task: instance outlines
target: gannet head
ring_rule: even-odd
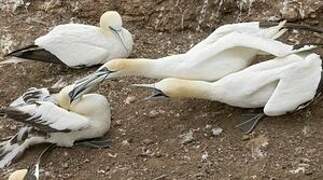
[[[24,180],[27,174],[28,170],[26,169],[19,169],[21,170],[17,170],[12,173],[9,177],[8,180]]]
[[[153,91],[153,94],[145,99],[149,99],[154,98],[152,99],[158,98],[179,97],[196,97],[195,94],[196,94],[194,81],[185,80],[181,79],[169,78],[167,78],[153,84],[135,84],[132,86],[142,87],[150,89]]]
[[[68,109],[70,108],[71,100],[69,94],[73,89],[74,87],[74,83],[73,85],[69,85],[63,88],[59,93],[55,95],[55,99],[60,107],[65,108],[63,109]]]
[[[69,96],[72,101],[81,97],[81,95],[86,93],[90,91],[103,81],[107,79],[112,79],[117,77],[124,76],[130,74],[136,74],[136,73],[141,71],[141,69],[145,64],[146,62],[151,60],[139,59],[134,60],[128,59],[113,59],[101,66],[98,70],[82,79],[75,82],[75,86],[74,89],[70,92]]]
[[[100,26],[101,28],[106,30],[110,30],[111,28],[117,31],[121,30],[122,26],[122,19],[119,13],[115,11],[108,11],[101,15],[100,20]]]
[[[130,55],[131,52],[133,47],[133,41],[132,34],[127,30],[123,28],[122,29],[123,22],[122,24],[122,19],[119,13],[115,11],[107,11],[101,16],[100,21],[100,28],[104,31],[112,32],[116,34],[120,40],[122,44],[122,45],[127,53],[127,55]]]

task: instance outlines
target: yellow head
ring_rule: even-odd
[[[74,85],[75,84],[64,87],[58,94],[57,93],[55,98],[59,105],[61,107],[68,110],[70,109],[71,102],[70,101],[69,92],[73,91]]]
[[[100,18],[100,27],[105,30],[110,30],[110,28],[113,28],[115,30],[121,30],[122,26],[122,19],[119,13],[115,11],[106,11]]]
[[[134,85],[137,86],[146,87],[154,90],[155,94],[150,97],[163,97],[161,96],[168,97],[191,98],[200,98],[207,99],[211,98],[209,97],[212,93],[212,84],[207,82],[199,81],[186,80],[173,78],[166,78],[168,79],[164,79],[159,82],[152,84],[138,84]]]

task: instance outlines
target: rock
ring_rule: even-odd
[[[261,135],[255,138],[250,140],[247,144],[247,145],[251,150],[251,154],[254,159],[263,158],[265,158],[267,155],[267,147],[269,144],[269,140],[265,135]]]
[[[154,118],[158,116],[159,112],[156,110],[151,110],[148,114],[149,117]]]
[[[144,139],[143,142],[145,145],[149,145],[153,143],[153,140],[149,139]]]
[[[212,128],[212,135],[215,136],[219,136],[223,131],[223,129],[219,127],[215,128]]]
[[[178,137],[182,138],[181,144],[182,143],[183,144],[187,144],[194,141],[193,132],[191,129],[189,132],[181,135]]]
[[[282,9],[281,7],[280,12],[281,14],[283,19],[291,21],[295,21],[299,19],[301,15],[299,14],[300,10],[300,9],[301,8],[297,7],[297,3],[290,1],[283,1],[282,4]]]
[[[13,124],[11,125],[9,125],[9,129],[12,130],[17,130],[17,126]]]
[[[121,126],[122,124],[121,120],[116,120],[115,123],[116,126]]]
[[[64,163],[63,162],[62,167],[66,169],[69,168],[69,164],[68,163]]]
[[[250,139],[250,136],[248,135],[243,135],[242,138],[243,141],[246,141]]]
[[[123,140],[122,143],[122,145],[127,146],[130,144],[128,140]]]
[[[134,96],[128,96],[125,100],[126,105],[127,104],[130,104],[136,101],[136,97]]]
[[[201,159],[203,162],[207,161],[208,159],[208,152],[207,151],[203,153]]]

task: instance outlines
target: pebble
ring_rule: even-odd
[[[191,129],[189,132],[181,135],[178,137],[182,138],[181,144],[182,143],[183,144],[187,144],[193,141],[194,141],[193,132]]]
[[[144,144],[149,145],[153,143],[153,140],[149,139],[144,139],[143,142]]]
[[[148,114],[149,117],[153,118],[158,116],[159,114],[160,113],[156,110],[151,110]]]
[[[69,168],[69,164],[68,163],[64,163],[63,162],[62,167],[66,169]]]
[[[243,135],[242,138],[243,141],[246,141],[250,139],[250,136],[248,135]]]
[[[127,146],[130,144],[128,140],[123,140],[122,143],[122,145]]]
[[[207,161],[208,159],[208,152],[204,152],[202,155],[201,159],[203,160],[201,161]]]
[[[125,100],[126,105],[127,104],[130,104],[136,101],[136,97],[134,96],[128,96]]]
[[[219,136],[223,131],[223,129],[219,127],[215,128],[212,128],[212,135],[215,136]]]

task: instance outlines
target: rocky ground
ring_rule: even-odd
[[[248,111],[209,101],[188,99],[182,100],[139,101],[149,93],[127,86],[133,83],[154,81],[141,78],[124,78],[113,81],[107,81],[100,86],[99,92],[107,96],[111,104],[113,117],[111,130],[108,134],[112,141],[112,148],[99,150],[80,148],[60,148],[53,151],[42,166],[42,179],[123,179],[127,180],[142,179],[166,180],[171,179],[311,179],[323,179],[323,105],[319,99],[307,109],[291,115],[265,119],[251,135],[246,136],[233,126],[239,123],[239,117]],[[44,0],[0,0],[0,57],[14,49],[31,43],[33,39],[47,32],[55,25],[72,22],[98,25],[99,16],[106,10],[117,10],[122,14],[125,27],[134,34],[135,46],[131,57],[157,57],[184,52],[205,37],[217,27],[223,24],[256,20],[278,21],[284,19],[298,23],[303,23],[323,27],[323,2],[319,0],[239,0],[158,0],[154,1],[146,0],[84,0],[80,1]],[[60,84],[69,83],[95,70],[71,70],[61,66],[32,62],[13,65],[0,65],[0,106],[5,106],[31,86],[40,87],[49,87],[56,83]],[[18,168],[24,168],[34,161],[45,146],[37,146],[29,149],[20,161],[1,171],[1,179],[6,179],[8,173]],[[311,42],[322,42],[322,35],[295,31],[291,31],[281,39],[286,43]],[[1,137],[12,135],[20,125],[1,117],[0,129]]]

